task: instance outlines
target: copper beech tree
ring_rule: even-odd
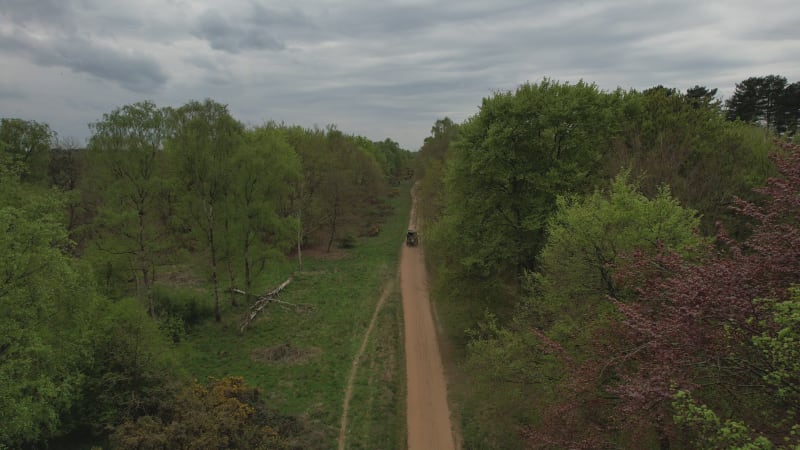
[[[754,223],[751,236],[740,242],[728,238],[720,228],[716,246],[709,246],[695,259],[672,252],[632,252],[623,257],[615,271],[621,293],[610,299],[617,306],[618,318],[598,336],[595,357],[575,365],[569,398],[545,413],[542,425],[528,435],[533,443],[569,444],[576,447],[597,448],[614,445],[613,434],[630,446],[700,445],[711,448],[770,448],[797,445],[800,426],[800,363],[796,360],[800,329],[800,295],[794,287],[800,283],[800,146],[782,143],[774,158],[780,176],[769,180],[766,186],[756,191],[764,198],[759,204],[737,200],[735,209]],[[609,413],[600,419],[586,412],[593,408]]]

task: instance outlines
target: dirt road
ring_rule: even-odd
[[[447,400],[447,391],[442,362],[428,294],[427,277],[421,244],[417,247],[403,247],[400,272],[405,328],[405,338],[407,381],[407,414],[408,446],[409,450],[446,450],[455,449],[455,445]],[[409,228],[416,228],[416,207],[412,206]]]

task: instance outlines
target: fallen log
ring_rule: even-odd
[[[281,301],[276,298],[281,291],[292,282],[294,276],[291,276],[275,288],[264,295],[259,297],[255,303],[251,306],[249,311],[244,315],[240,327],[240,333],[244,331],[258,314],[271,303],[275,303],[285,307],[290,307],[297,310],[309,310],[313,308],[311,305],[304,305]],[[246,292],[236,288],[232,288],[232,292],[242,295],[247,295]]]

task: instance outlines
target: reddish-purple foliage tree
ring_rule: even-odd
[[[609,439],[635,447],[658,442],[665,449],[679,435],[672,420],[671,400],[677,389],[692,391],[695,396],[725,414],[752,424],[759,433],[778,438],[787,434],[792,424],[780,420],[790,408],[800,411],[800,405],[788,405],[774,398],[774,388],[763,379],[773,369],[768,358],[753,345],[753,338],[771,327],[771,303],[758,301],[765,298],[780,300],[788,298],[788,287],[800,283],[800,146],[780,142],[774,160],[781,177],[769,179],[767,186],[757,191],[765,197],[761,206],[736,199],[736,210],[754,221],[753,233],[744,242],[738,243],[730,239],[720,229],[717,247],[710,247],[692,260],[665,251],[654,255],[637,251],[624,257],[616,272],[618,282],[627,294],[613,299],[620,314],[619,318],[598,337],[596,354],[575,371],[565,402],[544,413],[542,426],[530,429],[530,441],[571,448],[606,447]],[[600,405],[607,417],[602,423],[585,423],[587,410]]]
[[[770,365],[753,346],[752,338],[769,326],[769,304],[757,301],[765,298],[786,299],[789,286],[800,282],[800,146],[782,143],[782,152],[773,159],[781,177],[770,179],[766,187],[758,190],[766,198],[762,206],[738,200],[735,209],[756,222],[752,235],[740,244],[729,239],[721,232],[719,236],[720,249],[711,251],[706,259],[698,264],[691,263],[674,254],[631,255],[624,270],[617,272],[635,289],[634,301],[616,301],[622,315],[618,330],[627,342],[627,353],[618,354],[613,365],[618,378],[607,390],[620,396],[619,409],[623,414],[646,419],[667,428],[670,421],[669,403],[676,388],[712,393],[725,399],[707,399],[726,404],[727,409],[755,416],[752,423],[769,424],[771,411],[747,402],[756,402],[760,395],[768,396],[768,388],[762,379],[771,369]]]

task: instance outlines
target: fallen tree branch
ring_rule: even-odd
[[[274,289],[259,297],[257,301],[251,306],[249,311],[244,315],[240,327],[240,332],[243,332],[257,315],[271,303],[275,303],[281,306],[299,311],[309,311],[313,309],[313,305],[296,304],[279,300],[276,298],[281,291],[292,282],[294,276],[292,275]],[[247,295],[246,292],[236,288],[231,288],[232,292],[242,295]]]

